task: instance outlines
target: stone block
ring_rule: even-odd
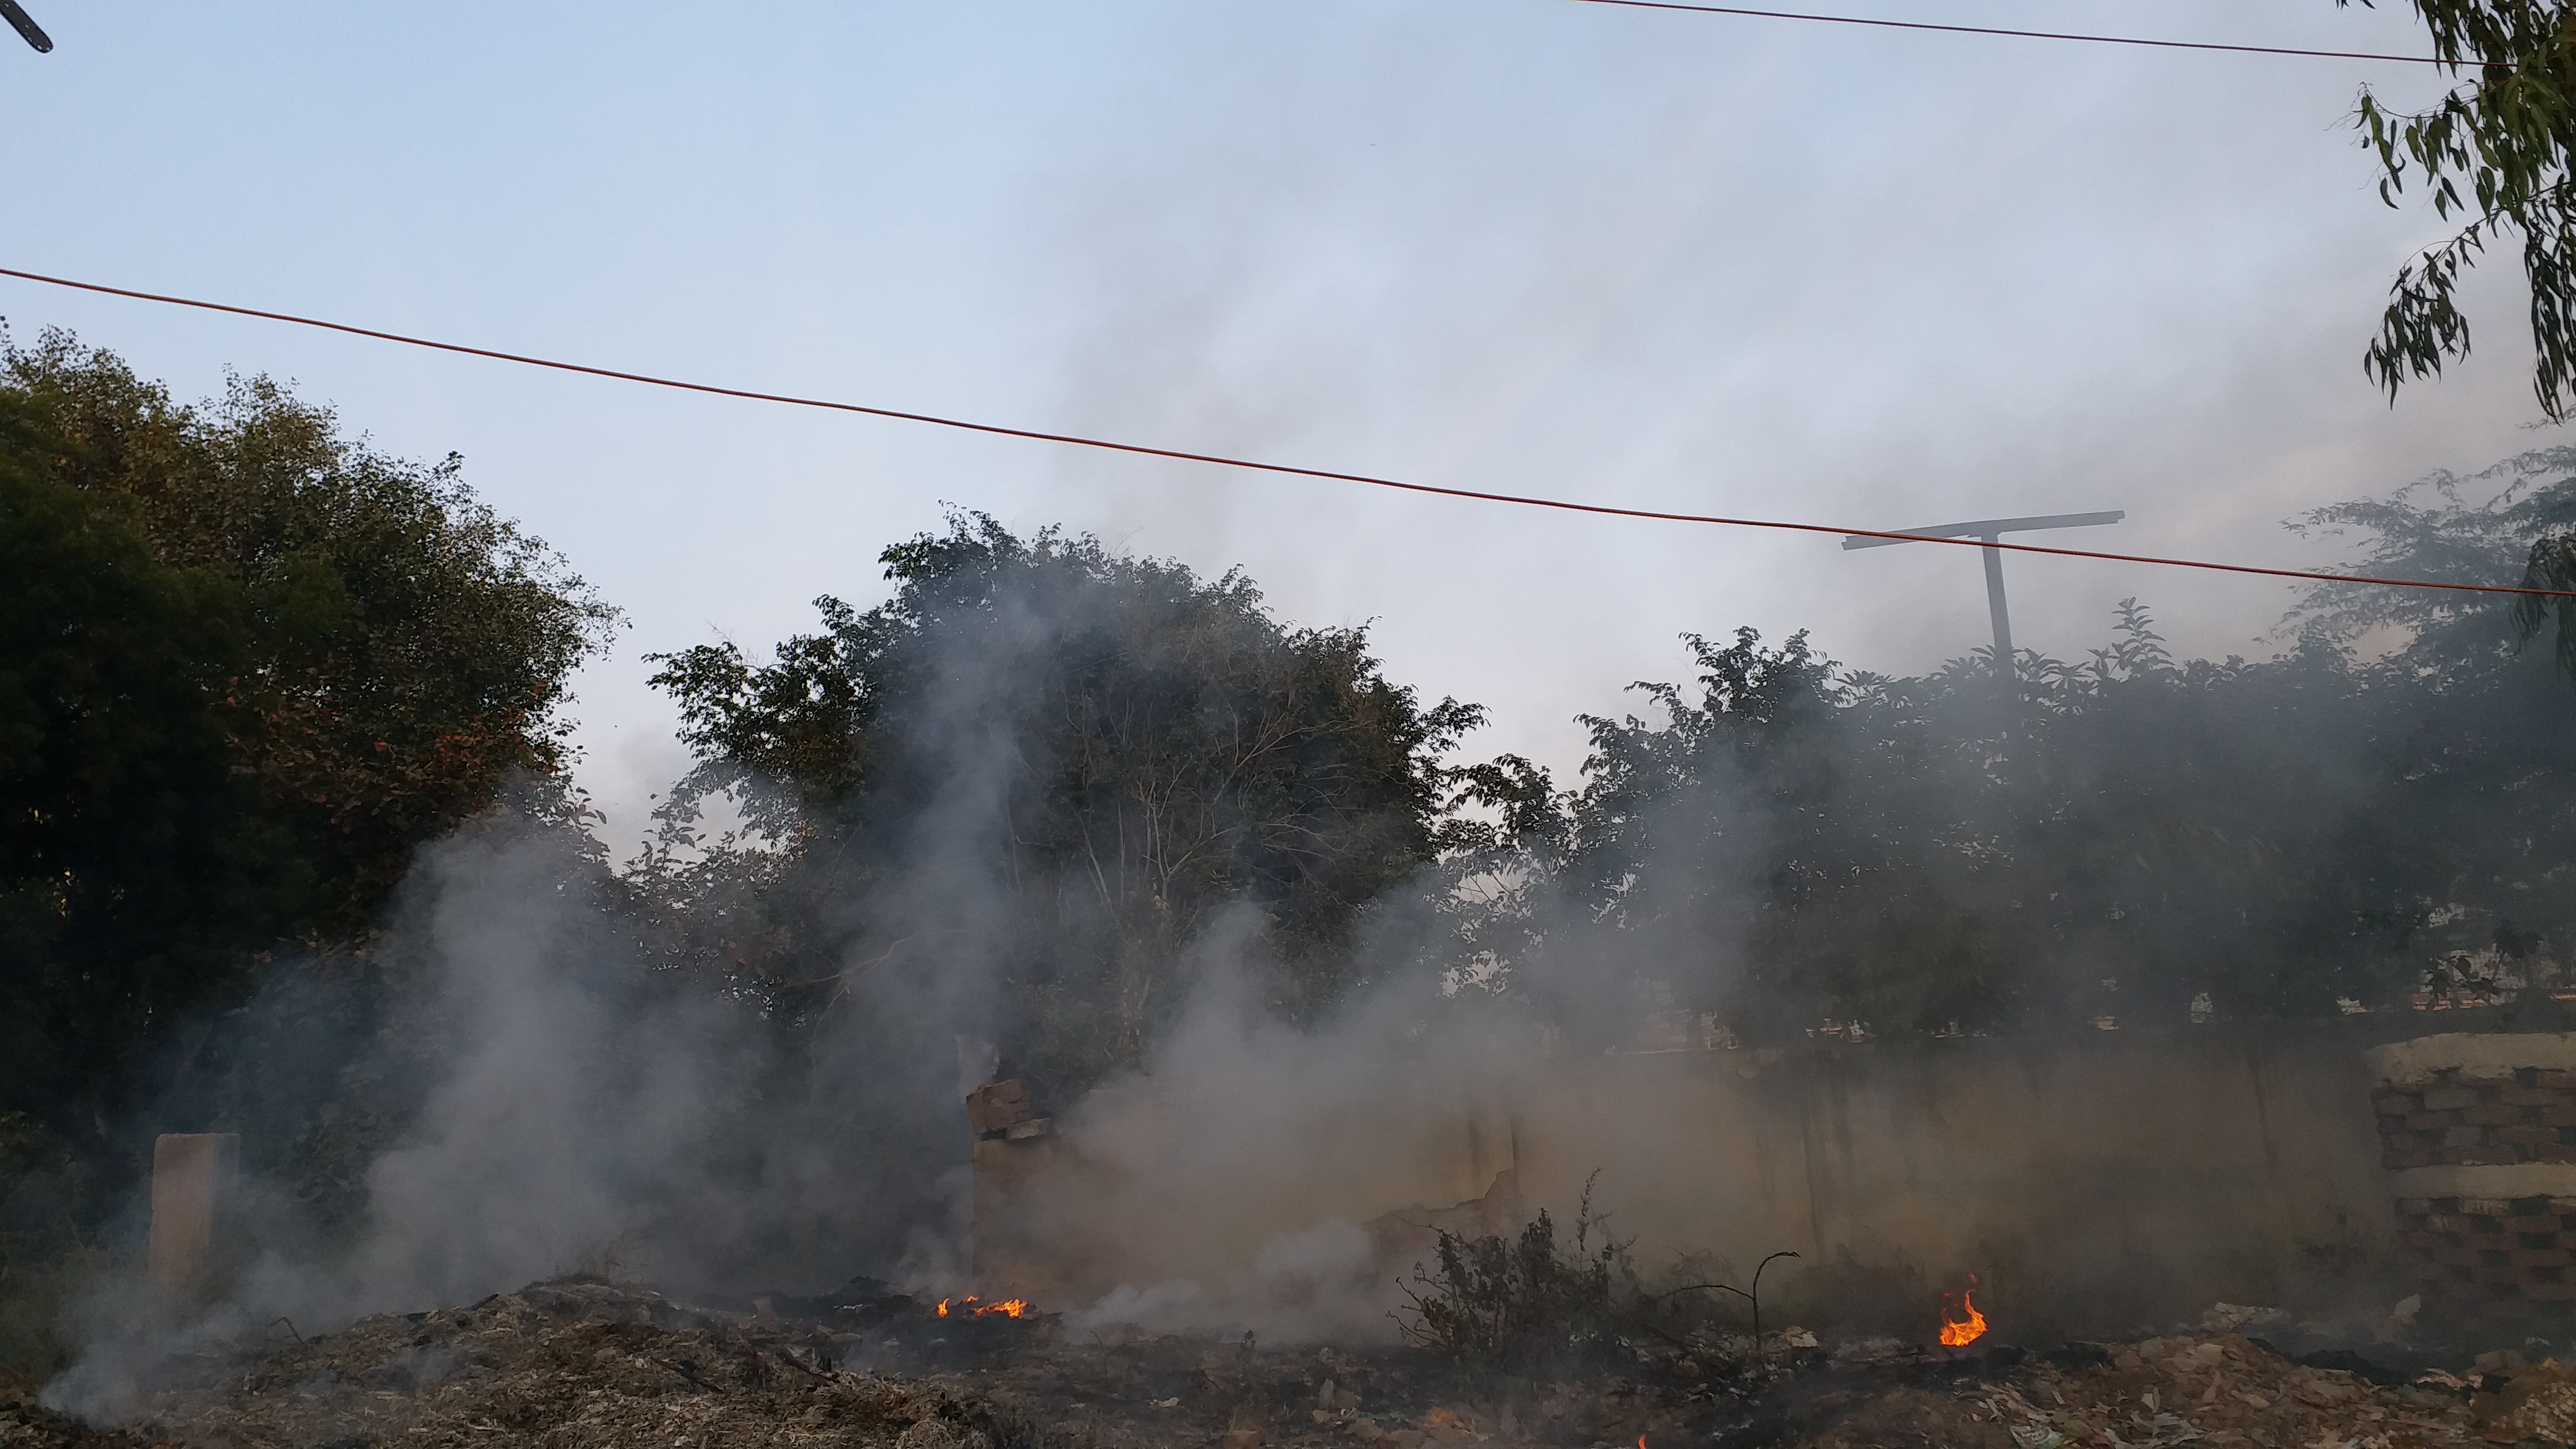
[[[2426,1112],[2438,1112],[2465,1109],[2478,1105],[2478,1094],[2475,1089],[2464,1087],[2442,1087],[2425,1092],[2422,1099]]]
[[[2523,1122],[2522,1109],[2498,1105],[2482,1106],[2465,1109],[2459,1114],[2463,1126],[2480,1127],[2501,1127]]]

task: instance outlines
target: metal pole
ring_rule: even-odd
[[[1999,541],[1999,534],[1987,534],[1982,537],[1988,546],[1982,549],[1995,651],[1995,668],[1999,679],[2009,683],[2016,677],[2016,668],[2004,585],[2000,550],[1992,546]]]
[[[1846,550],[1881,547],[1920,539],[1977,539],[1982,546],[1994,643],[1996,676],[2007,691],[2016,692],[2017,667],[2011,635],[2002,574],[2000,539],[2007,532],[2114,524],[2126,517],[2123,511],[2113,510],[2090,513],[1981,519],[1897,530],[1890,534],[1845,537],[1841,546]]]

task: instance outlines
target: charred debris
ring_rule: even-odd
[[[302,1337],[289,1323],[183,1353],[122,1430],[86,1428],[25,1401],[0,1407],[0,1444],[15,1449],[132,1449],[172,1443],[343,1449],[347,1446],[672,1445],[727,1449],[776,1444],[944,1449],[1207,1446],[1223,1449],[1454,1449],[1525,1446],[1991,1445],[1996,1449],[2057,1449],[2063,1445],[2564,1443],[2576,1434],[2576,1388],[2556,1365],[2502,1352],[2450,1367],[2343,1356],[2282,1357],[2259,1338],[2215,1328],[2121,1344],[2065,1343],[2042,1350],[1823,1336],[1792,1325],[1756,1341],[1717,1322],[1604,1332],[1536,1374],[1415,1343],[1358,1349],[1080,1329],[1051,1313],[964,1312],[863,1279],[834,1295],[775,1295],[718,1306],[684,1304],[637,1285],[573,1276],[459,1308],[365,1318],[339,1333]]]

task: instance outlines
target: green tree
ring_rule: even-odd
[[[790,639],[763,665],[728,643],[667,655],[655,682],[678,699],[697,764],[668,813],[684,823],[717,791],[738,800],[756,840],[718,851],[714,868],[743,875],[743,854],[765,849],[733,937],[764,940],[771,954],[728,964],[795,1016],[839,999],[856,975],[938,960],[952,976],[999,980],[999,1001],[952,1000],[951,1030],[1002,1019],[1006,1047],[1021,1065],[1067,1085],[1137,1056],[1186,995],[1192,950],[1231,911],[1247,911],[1280,1009],[1301,1015],[1349,988],[1354,933],[1367,906],[1429,864],[1445,778],[1437,760],[1481,714],[1452,700],[1428,707],[1382,675],[1359,629],[1290,630],[1274,620],[1239,573],[1207,581],[1176,563],[1111,554],[1094,539],[1046,531],[1024,541],[984,515],[965,515],[882,554],[895,597],[869,611],[822,599],[823,632]],[[859,902],[836,930],[814,931],[823,899]]]
[[[2393,395],[2406,380],[2438,374],[2445,362],[2470,352],[2470,327],[2456,300],[2459,279],[2492,241],[2518,234],[2531,293],[2530,324],[2535,350],[2534,391],[2547,416],[2561,421],[2576,401],[2576,228],[2570,228],[2576,185],[2569,158],[2576,147],[2576,15],[2564,0],[2409,0],[2428,26],[2434,54],[2464,80],[2422,113],[2391,112],[2366,88],[2360,97],[2358,121],[2381,163],[2381,197],[2393,207],[2410,184],[2421,189],[2439,218],[2461,229],[2404,266],[2393,286],[2380,333],[2364,360],[2369,375]]]
[[[1594,717],[1581,789],[1558,794],[1539,775],[1497,767],[1456,774],[1489,821],[1452,832],[1459,878],[1501,883],[1457,904],[1461,946],[1491,958],[1479,977],[1570,1028],[1627,1041],[1646,1012],[1714,1012],[1748,1036],[1793,1036],[1830,1018],[1896,1034],[2078,1023],[2096,1016],[2178,1023],[2203,993],[2227,1015],[2331,1015],[2342,1000],[2398,1006],[2431,968],[2576,985],[2576,770],[2564,756],[2566,698],[2546,660],[2522,651],[2514,605],[2489,595],[2318,585],[2288,622],[2297,646],[2274,660],[2175,661],[2136,602],[2122,605],[2112,642],[2076,663],[2023,653],[2024,708],[2001,712],[1984,662],[1963,659],[1931,677],[1899,679],[1840,670],[1799,636],[1773,647],[1744,630],[1728,643],[1690,637],[1696,685],[1644,684],[1644,716]],[[2437,579],[2493,577],[2576,509],[2576,449],[2527,453],[2469,481],[2442,475],[2394,496],[2319,509],[2300,526],[2362,535],[2369,569]]]
[[[423,469],[341,437],[333,415],[260,378],[240,381],[211,408],[181,406],[114,358],[51,333],[0,358],[0,548],[7,560],[0,629],[0,1104],[62,1120],[140,1082],[138,1067],[176,1021],[246,991],[265,952],[359,934],[421,845],[487,805],[513,772],[553,772],[563,760],[561,701],[568,672],[603,641],[612,616],[548,551],[473,499],[453,460]]]

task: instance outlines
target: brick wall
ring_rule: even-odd
[[[2440,1321],[2527,1326],[2556,1338],[2576,1326],[2576,1196],[2399,1196],[2395,1202],[2400,1251],[2425,1292],[2427,1312]],[[2482,1065],[2437,1070],[2421,1078],[2384,1084],[2374,1095],[2385,1167],[2397,1171],[2442,1167],[2487,1168],[2576,1163],[2576,1071]]]
[[[2394,1170],[2440,1165],[2485,1166],[2533,1162],[2576,1163],[2576,1071],[2537,1069],[2453,1068],[2436,1072],[2428,1079],[2384,1086],[2374,1095],[2385,1167]]]

